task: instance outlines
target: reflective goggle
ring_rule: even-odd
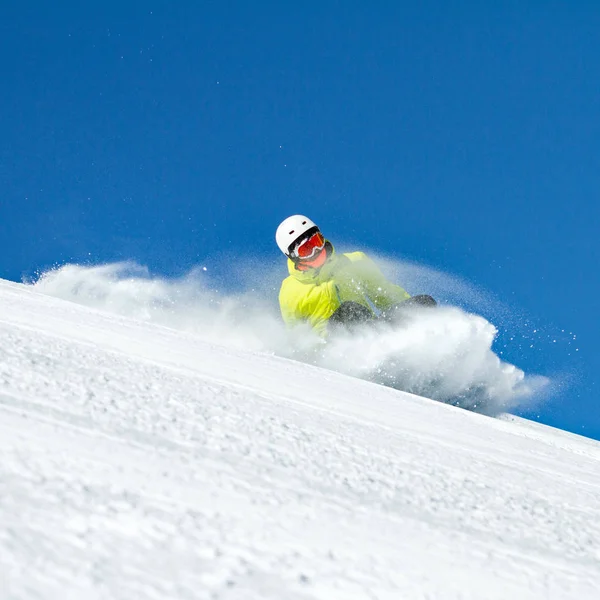
[[[312,258],[317,253],[324,248],[325,240],[321,232],[317,231],[309,237],[299,243],[293,250],[293,254],[295,257],[303,260]]]

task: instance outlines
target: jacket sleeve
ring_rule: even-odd
[[[317,285],[306,285],[287,278],[282,284],[279,296],[280,309],[282,317],[287,326],[292,327],[306,322],[321,336],[326,335],[327,321],[339,305],[334,283],[330,281]]]
[[[374,262],[363,253],[360,253],[360,267],[364,274],[364,281],[366,285],[369,296],[377,308],[384,310],[394,305],[409,299],[410,295],[402,287],[391,282],[386,279],[381,271]]]

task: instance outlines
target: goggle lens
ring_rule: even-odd
[[[301,259],[307,259],[313,257],[318,251],[322,250],[325,244],[325,240],[321,232],[317,232],[299,244],[295,249],[296,256]]]

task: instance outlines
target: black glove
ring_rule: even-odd
[[[417,306],[434,307],[438,304],[433,297],[429,295],[416,295],[397,305],[399,307]]]

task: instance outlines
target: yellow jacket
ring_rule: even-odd
[[[327,321],[342,303],[346,301],[356,302],[366,307],[376,315],[392,306],[411,297],[402,287],[387,281],[375,263],[362,252],[336,254],[331,244],[327,241],[327,250],[330,255],[324,265],[319,269],[298,270],[293,262],[288,259],[288,269],[290,274],[282,283],[279,295],[281,313],[285,323],[291,326],[303,322],[308,322],[318,334],[325,335],[327,331]]]

